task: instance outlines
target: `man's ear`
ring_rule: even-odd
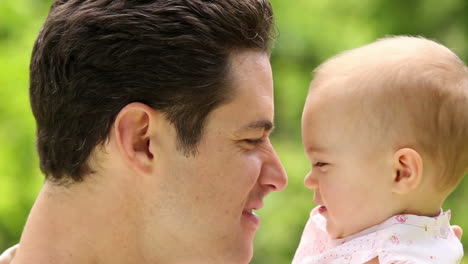
[[[418,187],[422,179],[423,168],[423,164],[422,159],[418,152],[410,148],[402,148],[395,152],[393,157],[394,161],[393,190],[393,192],[400,194],[405,194],[413,190]]]
[[[124,161],[135,170],[145,174],[151,173],[153,161],[155,157],[150,147],[151,145],[151,140],[154,139],[154,126],[155,118],[158,114],[158,112],[152,108],[144,104],[135,102],[127,105],[120,111],[115,120],[113,127],[117,147]]]

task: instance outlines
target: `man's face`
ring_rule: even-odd
[[[249,263],[253,253],[253,239],[259,224],[259,218],[251,211],[261,209],[264,197],[270,192],[283,190],[287,183],[287,178],[283,167],[269,139],[274,115],[272,74],[268,56],[261,52],[235,52],[231,57],[231,73],[234,96],[232,101],[215,109],[207,118],[203,136],[198,146],[198,153],[193,156],[185,156],[175,148],[176,134],[172,125],[167,135],[172,139],[163,141],[157,159],[159,169],[157,177],[160,177],[158,202],[163,207],[158,209],[157,222],[167,226],[167,231],[171,233],[171,239],[177,242],[181,249],[188,255],[192,254],[191,261],[196,263],[198,259],[205,263]]]
[[[327,219],[327,230],[333,237],[338,238],[346,237],[383,221],[393,214],[385,205],[389,205],[392,194],[392,155],[371,145],[365,126],[365,118],[356,114],[354,103],[348,103],[353,99],[347,96],[335,96],[331,93],[324,93],[311,91],[307,99],[302,120],[302,135],[304,147],[312,167],[305,179],[305,185],[309,188],[314,190],[314,203],[320,206],[319,212]]]

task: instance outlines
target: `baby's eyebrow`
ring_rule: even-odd
[[[322,147],[314,146],[310,146],[312,147],[307,147],[306,149],[306,153],[312,154],[315,153],[326,153],[327,151],[327,149]]]

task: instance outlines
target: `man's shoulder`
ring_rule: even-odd
[[[0,264],[10,264],[12,261],[16,252],[18,245],[14,245],[16,246],[11,247],[4,252],[0,255]]]

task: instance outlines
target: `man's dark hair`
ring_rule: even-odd
[[[228,80],[230,54],[236,51],[250,49],[268,52],[272,38],[273,16],[271,7],[267,0],[57,0],[52,6],[48,17],[35,43],[30,68],[30,96],[32,108],[37,124],[37,144],[41,169],[49,180],[59,181],[63,180],[82,181],[85,175],[93,172],[88,163],[88,158],[96,146],[105,142],[116,116],[123,107],[132,102],[141,102],[161,111],[176,128],[179,149],[188,155],[195,154],[198,143],[202,135],[204,122],[208,114],[217,107],[227,102],[232,95]]]

